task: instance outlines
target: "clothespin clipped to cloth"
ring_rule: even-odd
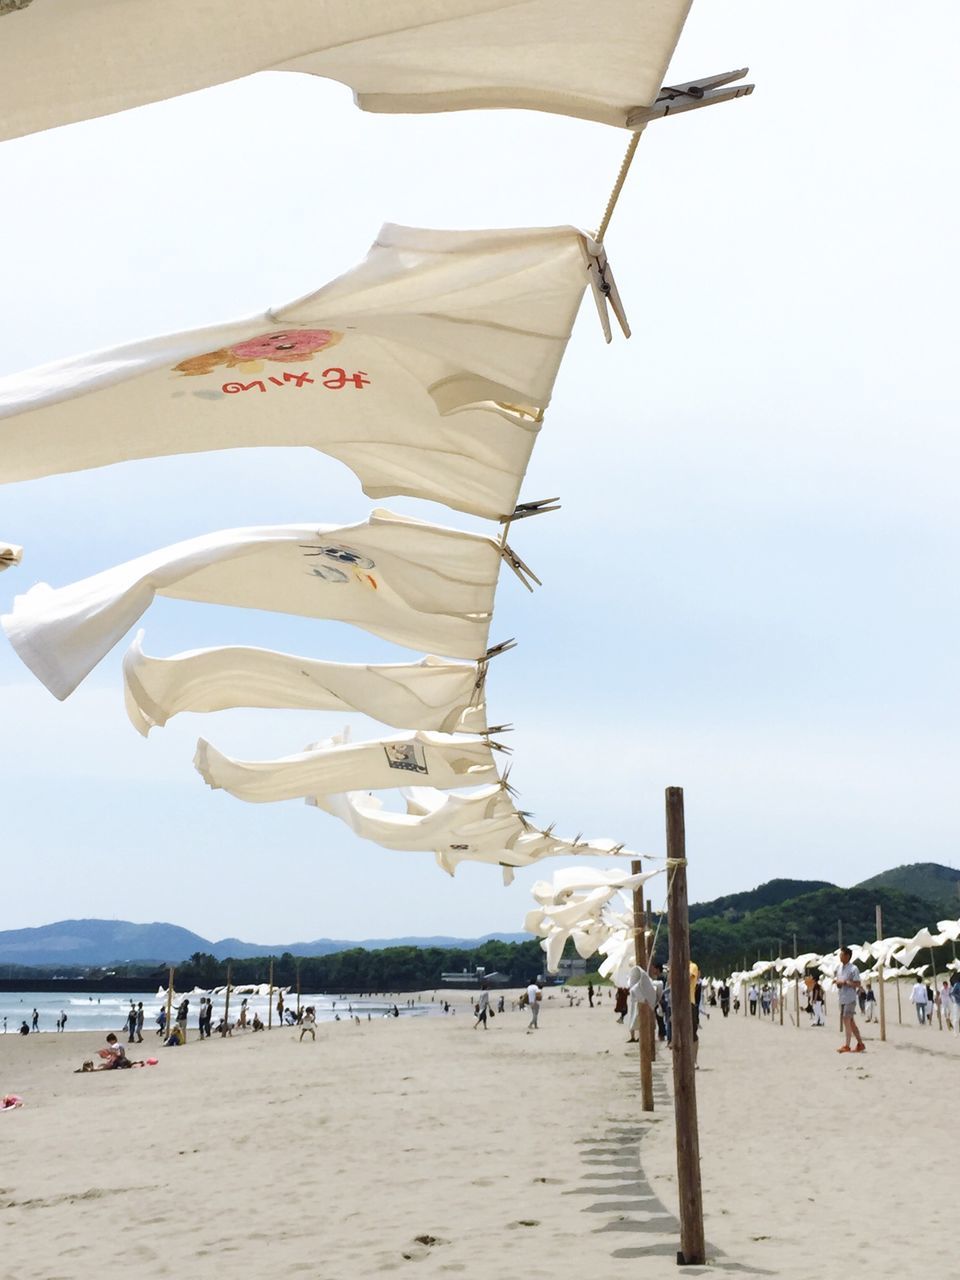
[[[500,523],[507,524],[542,513],[546,513],[561,509],[558,496],[545,499],[521,503],[516,506],[511,515],[500,517]]]
[[[20,563],[22,556],[22,548],[16,545],[7,543],[0,541],[0,571],[10,568]]]
[[[673,86],[663,86],[656,100],[651,106],[634,108],[627,114],[626,127],[634,131],[642,130],[649,121],[692,110],[752,94],[755,84],[734,84],[750,72],[748,67],[726,73],[722,73]]]
[[[533,591],[533,583],[539,586],[543,583],[516,553],[504,542],[500,548],[501,555],[506,564],[513,570],[523,584],[529,591]]]
[[[605,339],[608,344],[612,342],[612,334],[607,305],[612,308],[625,338],[631,337],[631,331],[605,250],[602,245],[594,244],[589,252],[588,273]]]
[[[476,692],[483,688],[487,676],[489,663],[492,659],[516,647],[517,641],[511,638],[488,648],[483,657],[477,660],[477,677],[474,688]]]

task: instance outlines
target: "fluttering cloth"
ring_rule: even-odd
[[[323,743],[291,757],[260,761],[236,760],[225,755],[200,738],[194,764],[210,787],[223,789],[241,800],[258,803],[322,796],[340,791],[389,789],[408,785],[412,779],[422,779],[439,788],[487,784],[498,779],[492,749],[485,738],[417,732],[356,743]]]
[[[0,140],[153,102],[265,70],[298,71],[333,79],[351,87],[361,109],[382,112],[433,112],[477,108],[528,108],[625,126],[629,109],[654,102],[692,0],[507,0],[202,0],[36,0],[4,18],[0,37]]]
[[[124,657],[125,706],[132,724],[144,736],[180,712],[210,712],[239,707],[356,711],[395,727],[450,732],[481,732],[486,728],[485,711],[477,664],[463,664],[429,656],[416,663],[378,664],[346,664],[322,661],[257,648],[220,647],[180,653],[166,659],[143,654],[141,631]]]
[[[14,544],[7,543],[0,541],[0,572],[19,564],[22,558],[22,548]]]
[[[147,609],[156,595],[348,622],[404,646],[455,657],[478,659],[484,656],[502,549],[493,539],[376,510],[365,522],[350,526],[316,525],[263,526],[209,534],[162,549],[60,589],[40,583],[14,600],[13,610],[1,621],[20,658],[58,699],[67,697]]]
[[[406,814],[384,809],[378,797],[360,792],[310,797],[308,802],[343,820],[357,835],[390,849],[432,851],[440,867],[452,876],[461,862],[476,861],[500,865],[506,869],[527,866],[551,856],[587,855],[608,856],[615,847],[611,841],[569,841],[537,828],[516,808],[506,788],[500,783],[479,789],[471,794],[445,793],[435,785],[410,787],[401,792],[406,804]]]
[[[407,494],[494,519],[511,514],[586,284],[597,245],[572,227],[470,232],[432,231],[386,225],[363,263],[310,296],[255,317],[63,360],[0,379],[0,481],[9,482],[91,468],[131,459],[252,446],[310,446],[342,461],[355,473],[369,497]]]

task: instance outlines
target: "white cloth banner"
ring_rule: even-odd
[[[131,459],[250,446],[310,446],[346,463],[370,497],[412,495],[495,520],[511,513],[588,278],[593,242],[572,227],[472,232],[429,231],[387,225],[362,264],[306,298],[258,316],[59,361],[0,379],[0,481],[10,482],[96,467]]]
[[[209,534],[156,551],[60,589],[39,584],[14,600],[13,611],[2,619],[4,629],[21,659],[58,699],[67,697],[147,609],[156,595],[348,622],[403,646],[474,660],[484,656],[501,555],[499,546],[493,539],[377,510],[363,523],[351,526],[311,525],[263,526]]]
[[[225,790],[239,799],[256,803],[313,797],[351,790],[375,790],[407,786],[412,778],[421,778],[438,788],[489,784],[498,777],[490,744],[481,738],[418,732],[355,743],[325,742],[293,756],[265,761],[236,760],[223,754],[203,739],[199,740],[194,764],[210,787]]]
[[[14,544],[6,543],[0,540],[0,572],[10,568],[19,564],[22,558],[22,548]]]
[[[629,109],[655,100],[690,6],[690,0],[508,0],[204,0],[30,0],[0,21],[0,138],[8,138],[161,100],[265,70],[294,71],[326,77],[351,87],[360,108],[382,112],[432,112],[474,108],[529,108],[625,126]]]
[[[180,653],[165,659],[143,654],[141,631],[124,657],[125,707],[132,723],[143,736],[181,712],[213,712],[236,707],[355,711],[396,727],[449,732],[483,732],[486,727],[482,692],[478,690],[478,666],[429,656],[416,663],[378,664],[342,664],[249,647],[220,647]]]

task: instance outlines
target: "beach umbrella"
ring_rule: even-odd
[[[22,558],[22,548],[17,545],[0,541],[0,572],[15,566],[19,564]]]
[[[471,232],[433,231],[387,225],[362,264],[306,297],[255,316],[74,357],[0,379],[0,481],[9,482],[92,468],[131,459],[251,446],[310,446],[340,460],[354,471],[369,497],[406,494],[497,520],[513,515],[520,486],[587,281],[591,282],[604,306],[611,279],[605,257],[593,241],[572,227]]]
[[[428,655],[418,662],[386,664],[350,664],[330,662],[256,648],[222,647],[190,651],[159,659],[143,654],[141,630],[124,656],[123,667],[125,702],[130,722],[145,736],[180,712],[213,712],[236,707],[346,711],[360,712],[395,727],[452,732],[479,732],[486,728],[483,688],[485,661],[466,664]]]
[[[484,657],[500,562],[505,548],[496,540],[376,509],[365,522],[348,526],[309,524],[254,527],[221,531],[170,546],[57,590],[41,583],[14,600],[12,612],[3,618],[3,627],[21,659],[58,699],[67,697],[147,609],[156,595],[347,622],[399,644],[456,657],[478,659]]]
[[[480,108],[527,108],[631,127],[656,100],[691,0],[593,0],[589,7],[572,0],[336,0],[124,0],[3,0],[0,10],[0,138],[8,138],[153,102],[268,70],[308,73],[349,85],[360,108],[377,112],[433,112]],[[326,123],[320,118],[305,124],[320,132]]]
[[[488,784],[499,778],[493,756],[494,747],[488,738],[422,732],[418,731],[350,744],[335,740],[320,743],[294,755],[270,760],[240,760],[224,755],[202,738],[198,742],[194,765],[210,788],[225,790],[240,800],[257,803],[312,797],[358,789],[387,789],[405,786],[412,777],[424,778],[439,788]]]

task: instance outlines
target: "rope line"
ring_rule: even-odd
[[[604,212],[596,237],[597,243],[602,243],[623,187],[641,136],[641,132],[634,132],[631,138],[622,161],[618,175]]]

